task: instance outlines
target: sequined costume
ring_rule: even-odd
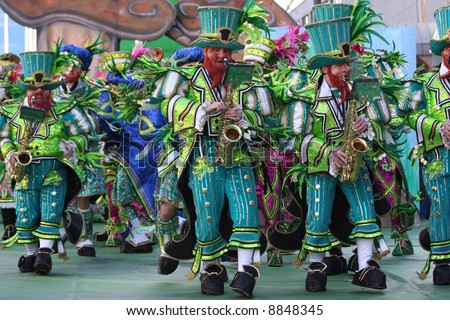
[[[237,150],[234,154],[234,162],[232,167],[225,168],[216,163],[216,147],[220,113],[206,118],[203,106],[206,101],[221,101],[225,95],[225,89],[221,86],[221,91],[211,90],[210,78],[203,67],[183,67],[182,73],[170,72],[160,84],[159,90],[162,97],[166,98],[161,104],[161,108],[183,144],[180,155],[178,168],[180,179],[189,178],[189,186],[192,191],[193,198],[189,202],[193,200],[197,209],[195,213],[197,218],[195,231],[197,240],[196,251],[196,264],[193,270],[197,272],[200,259],[213,260],[219,257],[231,246],[240,246],[248,248],[258,248],[257,208],[256,189],[254,174],[250,164],[251,160],[246,150],[245,144],[241,141]],[[249,115],[262,108],[267,107],[271,108],[268,92],[261,88],[242,87],[234,95],[234,103],[243,105]],[[225,203],[225,193],[229,203],[238,204],[230,206],[231,217],[234,222],[233,232],[228,242],[218,231],[218,225],[221,215],[221,211]],[[237,193],[234,188],[235,183],[240,183],[245,193]],[[195,216],[191,206],[189,214],[191,220]],[[221,180],[224,180],[223,185],[216,182]],[[179,95],[181,88],[183,95]]]
[[[417,133],[418,144],[413,150],[412,156],[422,164],[422,176],[426,191],[431,200],[430,214],[428,228],[431,245],[431,250],[426,264],[420,275],[423,280],[430,270],[430,262],[438,262],[450,259],[450,233],[448,229],[448,220],[450,216],[450,207],[448,201],[448,188],[450,168],[450,146],[440,133],[441,128],[449,119],[448,108],[450,99],[450,81],[446,79],[440,79],[440,75],[446,73],[448,70],[443,64],[438,72],[430,72],[414,78],[406,85],[410,93],[405,103],[399,106],[398,115],[407,115],[407,122]]]

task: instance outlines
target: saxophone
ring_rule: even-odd
[[[32,136],[32,121],[27,121],[25,126],[24,133],[22,137],[19,141],[19,148],[17,156],[17,160],[13,169],[11,177],[13,179],[19,184],[25,176],[26,167],[30,164],[32,160],[32,154],[28,151],[29,147],[29,142]]]
[[[233,106],[233,86],[229,85],[226,94],[224,104],[225,102],[225,108],[222,112],[219,124],[219,129],[218,144],[216,158],[216,162],[225,166],[231,166],[233,162],[233,150],[237,143],[242,137],[242,129],[231,120],[225,116],[226,111]]]
[[[357,133],[351,128],[357,116],[357,106],[358,102],[357,99],[351,99],[349,103],[349,107],[347,116],[345,120],[344,137],[344,142],[342,149],[346,154],[348,158],[347,164],[341,168],[339,175],[339,180],[342,182],[352,184],[358,179],[359,171],[363,164],[363,156],[368,150],[368,146],[365,140],[359,137]]]

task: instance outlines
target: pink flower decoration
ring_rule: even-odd
[[[360,43],[356,43],[351,46],[351,49],[355,51],[360,55],[362,55],[364,52],[364,46],[359,44]]]

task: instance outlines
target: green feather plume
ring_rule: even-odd
[[[357,0],[353,7],[351,17],[351,22],[350,27],[352,43],[372,43],[372,36],[377,37],[383,41],[387,44],[389,44],[387,40],[372,28],[378,26],[386,26],[382,20],[381,15],[376,13],[371,8],[371,0]]]
[[[263,8],[262,2],[257,2],[254,0],[248,0],[243,8],[243,14],[236,32],[241,33],[246,32],[253,43],[259,43],[262,36],[262,32],[264,32],[265,36],[270,37],[270,32],[269,27],[267,23],[266,17],[269,15],[268,11]]]
[[[105,40],[101,40],[102,34],[103,33],[99,33],[96,39],[85,48],[90,51],[92,55],[100,54],[108,51],[110,49],[103,46],[107,41]]]
[[[81,64],[76,55],[69,53],[61,53],[61,49],[63,40],[59,38],[52,44],[52,49],[54,53],[54,59],[52,67],[52,71],[55,76],[59,75],[63,73],[67,65],[75,65],[81,68]]]

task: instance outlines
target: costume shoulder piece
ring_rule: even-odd
[[[54,109],[55,113],[58,115],[62,114],[67,112],[75,106],[75,103],[67,101],[63,101],[55,104]]]
[[[0,109],[0,113],[4,115],[9,118],[11,118],[17,111],[20,105],[21,104],[17,103],[17,100],[12,99],[10,100],[5,100],[1,105]]]
[[[196,72],[202,65],[200,64],[194,63],[196,64],[191,64],[185,65],[174,70],[175,71],[179,73],[185,78],[191,80],[194,76]]]
[[[412,81],[414,81],[420,84],[425,85],[432,77],[436,75],[437,71],[429,71],[431,72],[424,73],[420,75],[414,76],[412,77]]]

